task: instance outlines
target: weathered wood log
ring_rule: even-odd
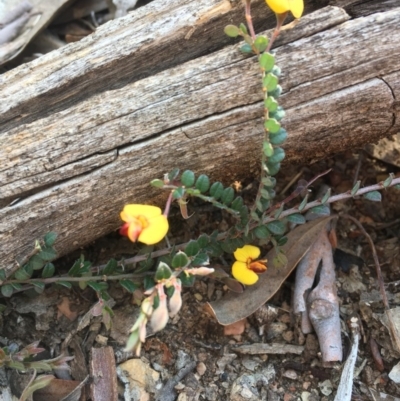
[[[157,18],[172,18],[176,25],[164,25],[143,7],[134,14],[106,26],[88,38],[0,76],[0,184],[0,254],[3,267],[9,269],[30,250],[35,239],[50,231],[59,233],[57,248],[62,255],[119,227],[118,213],[125,203],[158,201],[161,195],[149,187],[148,182],[177,166],[207,173],[227,184],[257,171],[263,131],[262,123],[263,107],[256,58],[241,55],[236,44],[197,59],[207,49],[222,48],[227,42],[220,31],[227,22],[238,23],[244,19],[230,4],[210,0],[173,2],[170,10],[162,9],[164,3],[157,0],[152,3]],[[276,48],[278,62],[283,71],[281,81],[284,93],[280,101],[287,111],[284,123],[291,135],[284,147],[289,161],[308,162],[394,134],[399,130],[399,111],[394,106],[400,94],[400,34],[398,27],[400,8],[351,20],[342,9],[329,7],[305,16],[294,30],[284,33]],[[188,14],[183,24],[175,13],[185,7]],[[260,1],[255,1],[256,10],[266,9]],[[134,42],[128,35],[140,31]],[[112,74],[115,59],[117,74]],[[209,11],[195,14],[204,7]],[[135,21],[137,25],[130,28],[129,23]]]

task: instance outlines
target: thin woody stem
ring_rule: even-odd
[[[250,33],[253,40],[253,42],[256,38],[256,37],[253,25],[251,13],[251,0],[245,0],[245,16]]]
[[[288,14],[288,12],[281,14],[276,14],[277,21],[277,25],[273,32],[268,45],[266,52],[269,52],[274,42],[277,38],[279,35],[284,22]]]

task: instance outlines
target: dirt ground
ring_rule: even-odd
[[[111,330],[107,330],[99,317],[94,317],[86,327],[79,329],[79,321],[97,300],[94,291],[49,286],[40,296],[32,291],[17,294],[6,302],[0,339],[2,347],[14,343],[21,347],[40,339],[47,358],[56,356],[63,352],[76,357],[71,363],[71,373],[62,378],[82,381],[88,376],[92,349],[108,345],[113,348],[119,368],[119,399],[196,400],[333,400],[339,382],[342,364],[337,363],[327,367],[321,362],[318,341],[314,333],[300,337],[291,312],[293,274],[260,312],[248,318],[242,327],[233,329],[233,335],[229,335],[206,310],[206,302],[221,298],[228,289],[218,282],[207,278],[197,281],[193,287],[184,289],[182,310],[163,331],[147,338],[139,360],[141,367],[129,367],[129,360],[134,356],[123,352],[128,332],[138,313],[137,298],[124,291],[117,285],[111,284],[109,292],[115,303],[113,307],[114,316]],[[378,393],[400,397],[400,387],[387,376],[400,357],[393,349],[388,332],[382,320],[383,306],[377,284],[375,268],[368,243],[360,231],[351,221],[340,218],[337,226],[338,248],[335,257],[344,353],[345,358],[351,344],[346,321],[353,313],[359,316],[363,330],[356,365],[359,369],[354,380],[352,400],[384,399],[370,396]],[[397,289],[400,282],[399,249],[400,205],[395,188],[383,191],[383,201],[379,203],[356,199],[332,205],[332,213],[347,213],[358,219],[372,237],[378,252],[390,305],[395,308],[400,302]],[[332,193],[339,193],[350,189],[357,174],[364,186],[380,181],[390,172],[397,172],[396,168],[373,159],[362,152],[355,154],[349,152],[302,169],[302,177],[308,180],[330,167],[332,172],[317,181],[312,189],[315,193],[325,183],[332,187]],[[193,217],[186,221],[179,217],[177,210],[173,209],[169,239],[171,244],[184,242],[202,232],[210,233],[216,228],[222,230],[228,226],[229,216],[206,205],[191,203],[189,207]],[[56,262],[58,273],[63,273],[82,252],[94,265],[106,262],[110,258],[129,257],[135,247],[115,232],[87,247]],[[305,346],[302,354],[267,354],[255,351],[254,355],[241,354],[237,349],[237,345],[263,343],[286,345],[295,344]],[[145,377],[154,379],[145,382],[138,393],[128,396],[122,382],[131,369],[135,372],[145,369]],[[300,170],[295,166],[286,166],[278,177],[279,186],[282,190]],[[243,183],[243,196],[250,199],[256,185],[249,176],[249,182]],[[231,260],[222,260],[229,272]],[[18,393],[18,386],[11,377],[11,385]]]

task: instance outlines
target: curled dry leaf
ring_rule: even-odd
[[[297,227],[287,235],[288,239],[287,243],[281,248],[284,252],[288,261],[284,267],[278,269],[273,267],[269,268],[266,272],[261,275],[259,281],[254,285],[240,294],[236,293],[229,293],[221,299],[208,304],[219,323],[223,325],[228,325],[248,317],[273,296],[309,249],[323,230],[336,216],[328,216]],[[272,261],[275,256],[275,250],[271,250],[266,258]]]

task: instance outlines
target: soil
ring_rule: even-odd
[[[229,289],[220,282],[206,278],[196,281],[192,288],[184,288],[182,309],[178,315],[168,323],[164,330],[148,337],[139,359],[162,376],[145,390],[150,399],[207,400],[333,400],[340,378],[342,365],[338,363],[327,366],[321,361],[318,340],[314,334],[299,336],[291,311],[292,275],[259,313],[249,317],[237,327],[224,328],[207,312],[206,302],[221,298]],[[88,375],[92,349],[108,345],[114,348],[117,365],[135,356],[123,351],[128,333],[138,314],[138,300],[143,294],[136,292],[134,297],[116,284],[110,283],[109,293],[115,302],[112,327],[109,331],[101,321],[101,317],[93,317],[87,326],[79,330],[79,321],[97,301],[96,293],[88,287],[83,291],[76,287],[70,289],[52,286],[39,295],[32,290],[17,294],[6,301],[0,340],[3,346],[17,344],[20,348],[39,339],[46,352],[44,357],[56,356],[63,352],[75,356],[68,379],[82,381]],[[387,376],[400,357],[393,349],[389,334],[382,321],[383,305],[377,286],[376,274],[370,247],[362,233],[351,221],[340,218],[337,225],[338,249],[336,253],[337,283],[343,332],[343,345],[346,357],[351,345],[351,337],[346,322],[350,316],[357,315],[361,321],[362,333],[356,366],[361,368],[354,380],[353,399],[362,400],[372,399],[368,388],[400,398],[400,388]],[[376,245],[391,308],[399,305],[397,287],[400,281],[399,250],[400,208],[396,189],[387,189],[380,203],[356,199],[332,205],[332,213],[348,213],[363,223]],[[353,154],[349,152],[310,166],[303,167],[302,178],[308,180],[331,167],[331,172],[318,180],[312,189],[315,194],[321,185],[326,184],[332,187],[332,194],[350,190],[356,177],[365,186],[381,180],[396,169],[371,158],[363,153]],[[210,233],[215,229],[223,230],[230,226],[229,216],[206,205],[191,202],[188,209],[195,214],[186,221],[179,217],[177,208],[171,214],[170,244],[179,244],[204,232]],[[63,273],[82,254],[95,265],[103,263],[112,258],[128,257],[137,251],[135,246],[115,232],[83,249],[56,262],[58,273]],[[299,344],[305,347],[301,354],[241,354],[236,350],[237,345],[262,343],[287,344]],[[298,166],[286,166],[278,177],[279,186],[282,190],[299,171]],[[162,386],[193,361],[192,369],[178,383],[175,389],[166,391]],[[242,193],[245,199],[252,197],[256,183],[249,176],[249,182],[242,183]],[[228,272],[231,260],[217,261],[226,265]],[[121,386],[119,399],[124,399]]]

